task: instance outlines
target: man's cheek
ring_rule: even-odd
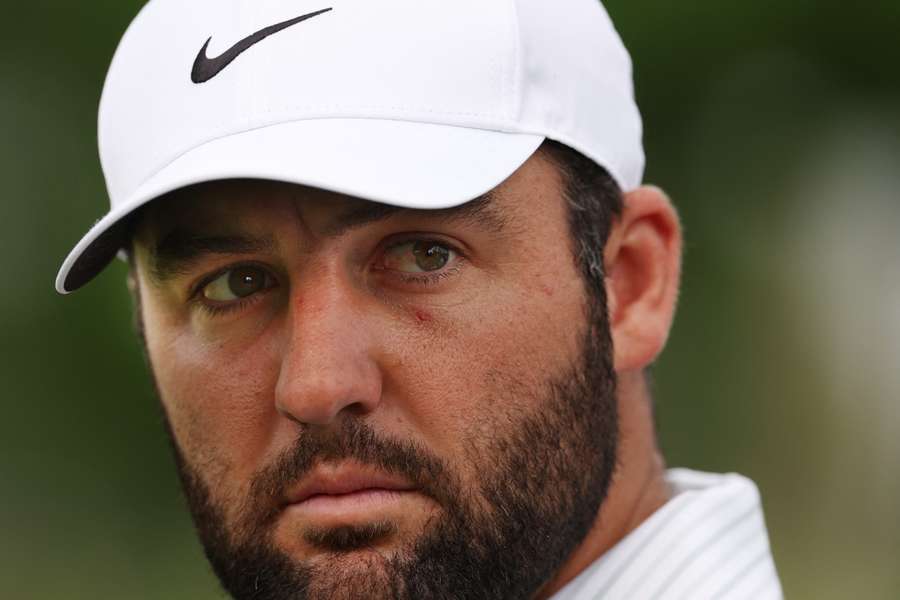
[[[533,332],[528,325],[535,311],[534,305],[520,295],[494,295],[487,293],[477,301],[461,306],[430,308],[427,322],[391,337],[394,354],[400,360],[393,361],[388,379],[402,398],[411,403],[412,417],[425,432],[428,439],[440,443],[438,450],[466,451],[461,446],[474,429],[494,435],[499,421],[506,421],[509,412],[529,410],[524,404],[532,394],[512,394],[511,388],[531,390],[543,380],[542,375],[556,363],[564,364],[569,350],[567,343],[557,344],[552,338],[562,339],[559,332],[548,328]],[[556,349],[548,355],[536,347],[542,344],[552,344]],[[410,313],[416,317],[421,309],[411,309]]]
[[[257,470],[260,455],[264,453],[268,444],[265,433],[269,428],[268,424],[275,414],[272,392],[274,384],[271,362],[265,359],[265,355],[249,353],[241,357],[223,355],[215,346],[188,342],[183,335],[171,343],[166,343],[155,353],[151,350],[155,375],[160,389],[161,399],[168,415],[177,441],[187,461],[196,468],[206,470],[203,475],[209,485],[223,485],[229,474],[236,472],[247,475]]]

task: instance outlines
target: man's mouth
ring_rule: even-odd
[[[416,487],[403,478],[373,468],[350,463],[337,465],[320,465],[286,493],[285,509],[306,519],[332,521],[351,521],[371,516],[392,508],[418,494]]]

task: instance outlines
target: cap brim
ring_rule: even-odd
[[[126,241],[125,220],[134,210],[158,197],[185,186],[222,179],[245,178],[274,180],[310,186],[386,204],[423,209],[436,209],[457,206],[476,198],[496,187],[517,170],[537,149],[544,140],[543,136],[401,121],[362,119],[320,119],[278,124],[212,140],[181,155],[147,180],[124,201],[93,226],[66,258],[56,278],[56,290],[64,294],[74,291],[95,277],[113,258]]]

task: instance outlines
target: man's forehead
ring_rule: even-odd
[[[260,228],[270,229],[271,220],[296,219],[298,206],[313,207],[328,207],[337,212],[368,204],[365,200],[313,188],[286,183],[262,180],[223,180],[199,184],[177,190],[155,201],[141,217],[140,228],[152,238],[160,238],[174,230],[189,229],[196,232],[213,231],[220,233],[244,231]]]

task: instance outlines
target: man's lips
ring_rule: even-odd
[[[288,491],[285,502],[287,506],[307,503],[311,500],[320,498],[324,500],[330,497],[337,499],[346,496],[383,492],[396,493],[414,491],[416,487],[403,478],[374,469],[351,465],[341,465],[334,467],[318,467],[311,473]]]

